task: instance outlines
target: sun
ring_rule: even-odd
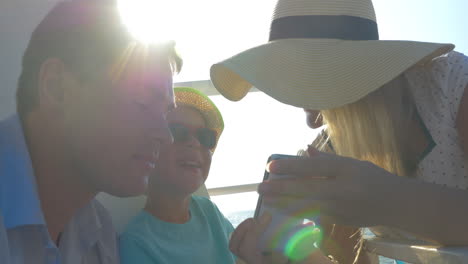
[[[159,0],[119,0],[118,5],[119,11],[123,21],[126,25],[131,33],[139,40],[146,43],[156,43],[171,40],[175,40],[177,36],[175,34],[180,31],[176,22],[177,21],[175,16],[178,12],[176,7],[177,1]]]

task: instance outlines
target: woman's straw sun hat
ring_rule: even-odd
[[[210,70],[212,82],[222,95],[231,100],[236,101],[242,99],[253,86],[284,103],[303,108],[320,110],[338,107],[358,100],[387,83],[411,67],[428,62],[433,58],[449,52],[455,47],[451,44],[444,44],[407,41],[395,41],[379,40],[378,31],[374,10],[371,0],[279,0],[275,9],[271,25],[269,42],[253,48],[213,65]]]

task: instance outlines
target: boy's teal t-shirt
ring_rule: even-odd
[[[235,263],[235,258],[229,250],[229,237],[234,229],[231,223],[224,217],[215,204],[205,197],[192,196],[190,207],[191,217],[187,223],[181,224],[168,223],[160,220],[145,211],[141,211],[129,224],[120,238],[120,246],[121,264],[137,263],[142,264],[171,264],[202,263],[206,264],[213,263],[221,263],[226,264]]]

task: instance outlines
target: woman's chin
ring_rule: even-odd
[[[311,116],[307,116],[306,118],[306,122],[308,126],[309,127],[313,129],[316,129],[322,126],[322,123],[317,121],[316,117]]]

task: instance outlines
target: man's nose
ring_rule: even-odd
[[[173,138],[169,128],[168,123],[165,117],[165,115],[161,114],[154,120],[153,119],[153,124],[151,128],[151,136],[156,143],[161,144],[172,144],[173,142]]]

